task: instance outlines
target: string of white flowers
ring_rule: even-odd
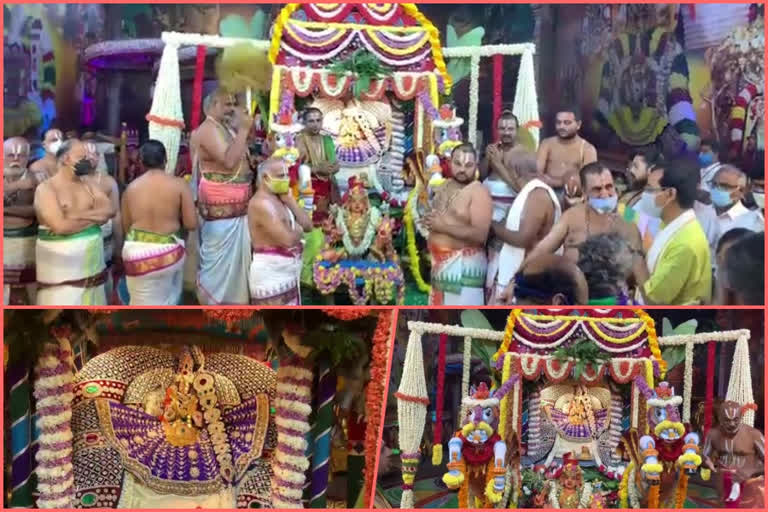
[[[658,342],[660,346],[677,346],[684,345],[688,343],[699,344],[705,344],[711,341],[718,342],[735,342],[744,337],[747,341],[751,336],[751,332],[747,329],[742,329],[738,330],[734,330],[704,333],[700,333],[688,335],[676,335],[659,337]]]
[[[523,52],[518,73],[515,96],[513,106],[513,112],[519,120],[522,126],[531,121],[539,121],[538,102],[537,94],[535,85],[535,73],[533,57],[533,49],[529,49]],[[538,126],[530,126],[529,131],[535,142],[536,147],[538,147],[540,131]]]
[[[399,431],[399,447],[402,454],[414,454],[418,452],[424,430],[426,420],[427,406],[418,400],[428,399],[423,363],[422,337],[419,332],[411,331],[403,365],[403,373],[397,394],[403,396],[397,398]],[[414,508],[413,489],[403,489],[400,507],[404,509]],[[403,474],[404,482],[407,476]],[[414,484],[411,479],[409,485]]]
[[[468,336],[474,339],[480,339],[494,341],[503,341],[504,335],[504,331],[496,331],[488,329],[481,329],[435,323],[413,321],[409,321],[407,325],[410,331],[416,331],[422,334],[440,334],[444,333],[450,336],[463,337]]]
[[[447,58],[468,58],[473,56],[484,57],[490,57],[496,55],[505,55],[509,56],[522,55],[528,51],[533,55],[536,51],[536,47],[534,43],[519,43],[515,44],[489,45],[466,47],[449,47],[443,48],[443,56]]]
[[[638,429],[639,417],[638,419],[639,413],[638,411],[639,407],[639,390],[636,384],[632,383],[632,402],[631,419],[632,429]]]
[[[463,349],[462,378],[461,396],[462,398],[461,412],[460,416],[461,422],[465,418],[467,406],[463,403],[465,398],[469,395],[469,385],[471,365],[471,350],[472,338],[469,336],[465,336],[464,340]]]
[[[638,491],[635,478],[636,476],[636,469],[633,465],[628,478],[627,489],[628,497],[630,505],[633,509],[640,509],[640,503],[638,495]]]
[[[690,423],[691,409],[692,386],[693,364],[693,352],[694,344],[690,342],[685,344],[685,356],[684,379],[683,408],[682,418],[684,423]]]
[[[244,43],[249,43],[259,49],[267,51],[271,45],[271,41],[245,38],[225,37],[213,35],[194,33],[185,33],[168,31],[161,34],[161,39],[167,44],[172,44],[176,46],[203,46],[215,48],[225,48]]]
[[[174,125],[158,122],[152,119],[160,119],[169,123],[179,122],[183,126],[184,120],[182,108],[178,48],[177,44],[167,43],[163,51],[154,91],[153,102],[150,110],[149,137],[163,143],[167,153],[166,173],[171,174],[175,172],[177,159],[181,138],[182,127]]]
[[[469,142],[474,145],[477,143],[477,128],[479,104],[479,72],[480,56],[476,54],[471,56],[470,65],[469,106],[468,135]]]
[[[737,342],[734,352],[730,376],[726,396],[726,400],[735,401],[743,406],[754,403],[749,355],[749,348],[746,337],[741,337]],[[754,426],[755,412],[752,410],[746,410],[742,417],[742,422],[750,426]]]

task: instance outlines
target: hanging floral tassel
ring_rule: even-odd
[[[366,388],[366,403],[369,411],[375,411],[375,413],[367,415],[364,441],[365,447],[365,465],[364,502],[367,507],[373,507],[373,502],[371,501],[374,484],[376,462],[381,434],[380,430],[384,413],[384,402],[386,398],[387,373],[390,359],[391,334],[395,317],[393,311],[383,310],[379,312],[377,324],[373,335],[370,372],[370,380]]]
[[[32,508],[34,504],[32,496],[33,485],[32,480],[31,421],[31,392],[29,378],[29,368],[26,361],[22,360],[11,364],[6,373],[6,384],[9,390],[10,437],[11,453],[12,457],[10,481],[11,485],[10,508]]]
[[[203,45],[197,45],[195,72],[193,86],[192,106],[191,113],[190,130],[194,130],[200,125],[202,98],[202,93],[204,74],[206,51],[206,47]]]
[[[438,466],[442,464],[443,455],[442,436],[442,418],[444,399],[445,369],[446,365],[446,352],[448,336],[444,333],[439,336],[438,357],[437,392],[435,408],[436,414],[435,422],[433,432],[433,445],[432,464]]]
[[[749,349],[747,338],[743,336],[737,340],[734,352],[731,371],[726,396],[726,400],[730,400],[745,406],[755,403],[753,394],[749,354]],[[742,422],[750,426],[754,426],[755,412],[751,409],[745,411],[742,417]]]
[[[702,433],[705,439],[712,425],[713,409],[714,381],[715,360],[716,352],[716,342],[710,341],[707,346],[707,364],[706,383],[705,398],[704,417]]]
[[[38,427],[41,431],[38,451],[36,455],[39,498],[36,504],[40,508],[72,508],[74,498],[74,481],[72,459],[72,434],[70,423],[72,415],[73,385],[73,365],[68,328],[52,330],[56,341],[46,343],[35,369],[36,377],[34,395],[37,401]]]
[[[681,470],[680,475],[678,481],[678,486],[676,491],[675,502],[675,509],[683,509],[687,494],[688,481],[689,477],[685,470]]]
[[[503,67],[504,55],[498,54],[493,56],[493,140],[495,141],[499,140],[498,127],[498,121],[502,112],[503,88]]]
[[[175,173],[181,138],[181,132],[185,128],[182,108],[179,64],[178,55],[178,43],[170,43],[166,42],[161,59],[156,81],[153,100],[150,112],[146,117],[149,122],[149,137],[162,142],[165,147],[167,155],[166,173],[171,174]]]
[[[312,468],[310,508],[326,508],[326,495],[329,479],[329,470],[331,443],[331,431],[333,424],[333,408],[336,386],[336,376],[331,370],[329,361],[324,357],[318,364],[318,376],[317,397],[313,433]]]
[[[312,410],[311,401],[312,372],[305,367],[301,359],[293,357],[278,367],[275,404],[276,412],[275,422],[277,429],[277,447],[275,451],[272,466],[274,475],[272,489],[272,506],[277,509],[302,508],[302,492],[309,463],[305,455],[308,444],[305,437],[310,429],[308,418]]]
[[[421,336],[420,332],[412,331],[408,342],[400,386],[395,396],[398,400],[399,446],[401,451],[402,473],[403,482],[400,509],[410,509],[414,507],[413,486],[420,456],[419,449],[425,426],[427,408],[429,401],[427,393],[423,362],[423,354]]]

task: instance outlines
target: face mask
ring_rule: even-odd
[[[52,154],[52,155],[56,155],[61,147],[62,143],[61,139],[55,141],[48,144],[48,152]]]
[[[267,176],[264,182],[268,189],[272,192],[277,195],[282,195],[287,194],[290,190],[290,178],[274,178]]]
[[[700,163],[702,167],[706,167],[710,165],[714,162],[714,158],[713,154],[709,153],[700,153],[698,158]]]
[[[649,216],[655,218],[661,218],[663,208],[656,205],[655,201],[656,197],[655,193],[649,192],[643,192],[640,201],[637,203],[636,208],[644,213]]]
[[[729,192],[716,187],[711,190],[711,196],[712,202],[716,207],[720,208],[724,208],[729,206],[734,203],[733,199],[731,197]]]
[[[83,158],[74,165],[74,169],[75,175],[80,176],[88,175],[93,171],[94,167],[90,160],[86,158]]]
[[[753,192],[753,197],[755,202],[759,209],[764,210],[765,206],[765,196],[764,192],[762,193]]]
[[[600,214],[607,214],[612,212],[616,210],[618,198],[615,194],[613,196],[606,198],[599,198],[589,197],[589,205],[596,211]]]

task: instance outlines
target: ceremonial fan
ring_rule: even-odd
[[[229,93],[236,94],[245,92],[249,115],[254,115],[256,105],[258,101],[261,112],[268,112],[268,107],[262,93],[269,91],[272,74],[272,66],[265,51],[259,49],[249,43],[240,43],[224,49],[217,62],[216,69],[220,86]],[[254,92],[257,96],[254,102]]]

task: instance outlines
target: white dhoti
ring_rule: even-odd
[[[204,221],[200,229],[199,248],[199,268],[197,282],[197,293],[200,304],[207,305],[240,304],[249,304],[248,274],[251,263],[251,245],[247,214],[247,208],[250,197],[250,185],[246,183],[218,183],[202,177],[198,188],[198,206]]]
[[[106,277],[102,232],[98,226],[92,226],[78,233],[70,235],[55,235],[41,225],[36,245],[36,274],[38,285],[37,304],[57,306],[62,305],[106,305],[106,298],[104,284]]]
[[[114,254],[113,222],[110,218],[106,223],[100,226],[103,240],[104,258],[107,275],[105,283],[105,293],[109,304],[113,293],[114,286],[113,281],[113,271],[112,267]]]
[[[130,298],[130,305],[178,305],[181,301],[183,286],[183,273],[185,258],[185,242],[174,235],[164,235],[133,229],[127,234],[122,253],[128,290]]]
[[[301,248],[289,251],[276,249],[264,250],[254,253],[250,268],[249,281],[251,304],[264,305],[300,305],[300,276],[302,265]]]
[[[3,259],[4,277],[4,305],[36,305],[35,249],[37,238],[37,224],[28,227],[4,229]]]

